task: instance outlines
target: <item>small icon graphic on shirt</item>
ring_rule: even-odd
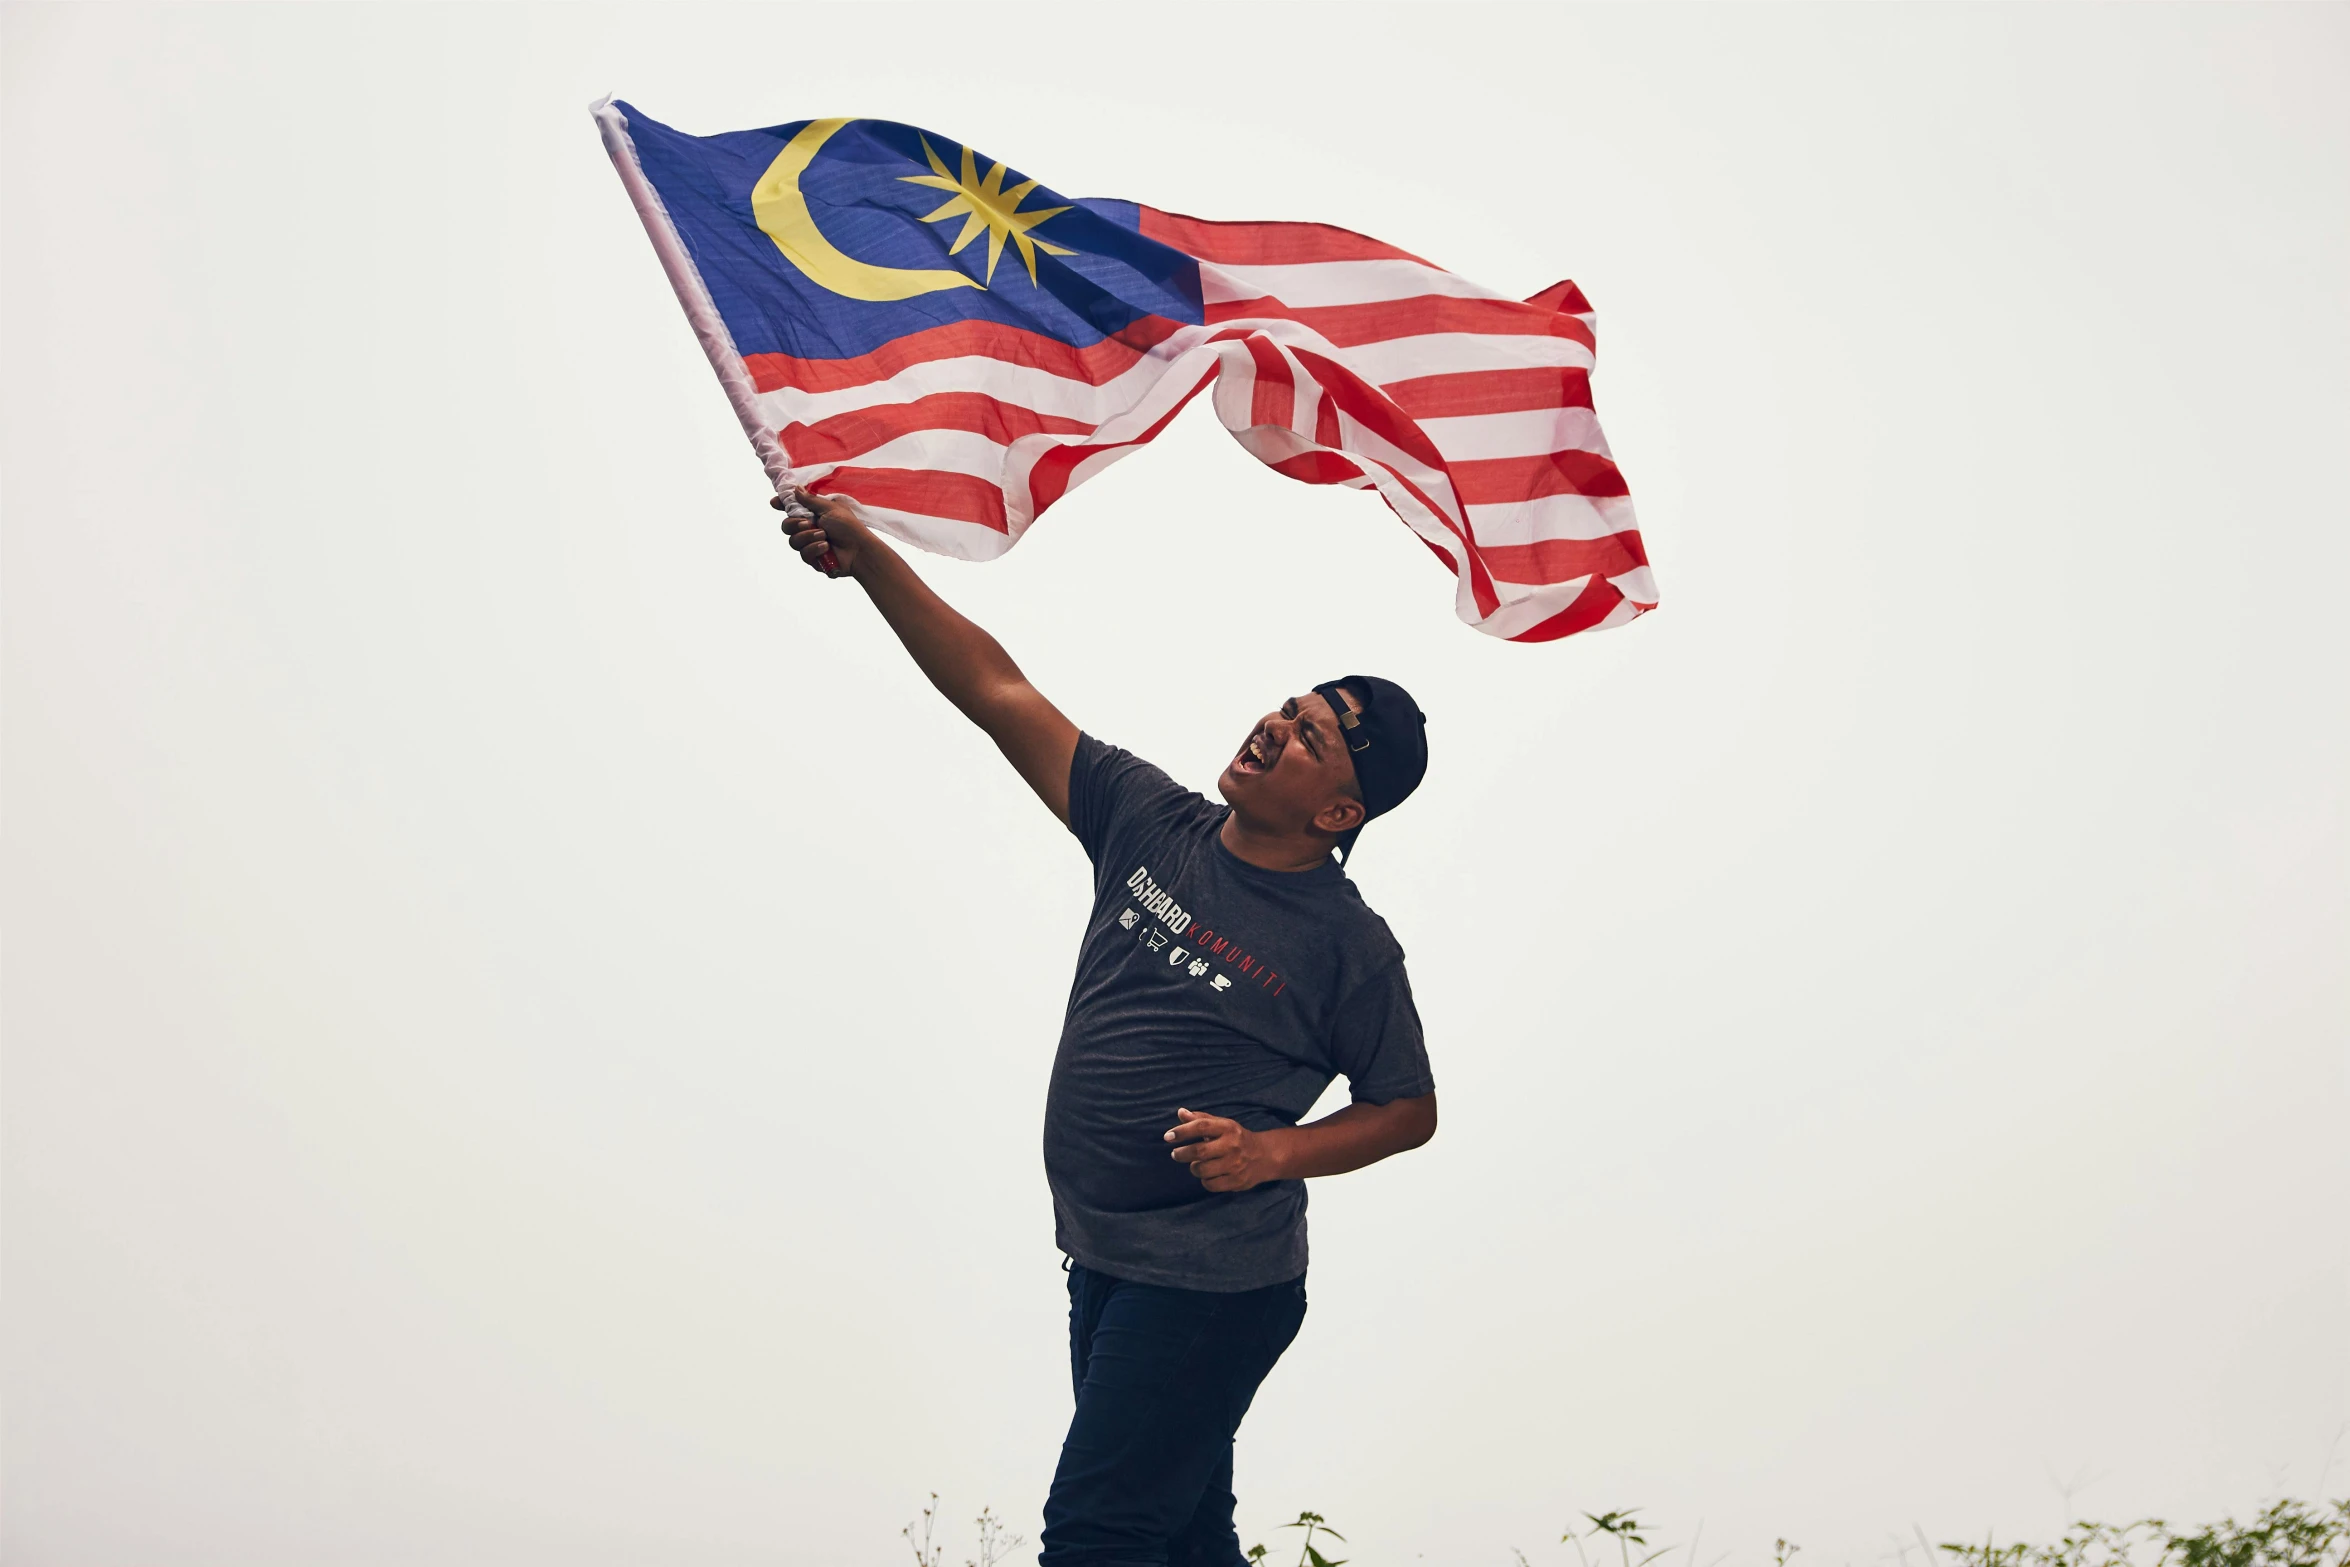
[[[1189,954],[1189,950],[1178,945],[1168,955],[1167,961],[1171,966],[1180,965]]]
[[[1203,959],[1194,959],[1188,966],[1188,971],[1191,977],[1197,978],[1207,974],[1209,967],[1208,963]]]
[[[1229,989],[1231,983],[1228,977],[1218,973],[1211,979],[1211,988],[1217,991],[1223,991]]]
[[[1153,929],[1145,933],[1143,938],[1147,944],[1150,951],[1157,952],[1166,945],[1168,938],[1163,932]]]
[[[1119,918],[1118,922],[1121,927],[1130,930],[1134,928],[1139,919],[1139,912],[1129,907]]]

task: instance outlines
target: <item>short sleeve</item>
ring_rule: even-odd
[[[1206,807],[1204,799],[1179,785],[1158,767],[1122,749],[1081,732],[1072,758],[1069,785],[1069,828],[1097,866],[1108,852],[1133,838]]]
[[[1433,1093],[1434,1086],[1421,1025],[1402,961],[1397,960],[1361,983],[1340,1004],[1333,1025],[1330,1056],[1336,1070],[1348,1078],[1352,1100],[1381,1103]]]

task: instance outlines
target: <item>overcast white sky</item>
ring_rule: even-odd
[[[1783,1534],[1818,1562],[1876,1563],[1900,1537],[2053,1531],[2065,1511],[2195,1518],[2312,1488],[2350,1412],[2350,866],[2346,861],[2350,390],[2350,12],[2341,8],[1376,10],[9,8],[0,17],[5,923],[5,1557],[21,1564],[885,1563],[922,1493],[1034,1523],[1068,1409],[1061,1289],[1037,1147],[1043,1088],[1088,889],[1078,849],[906,665],[859,595],[801,572],[584,113],[607,90],[697,132],[853,113],[924,123],[1076,193],[1356,227],[1521,294],[1572,275],[1600,311],[1599,408],[1640,504],[1664,605],[1632,628],[1537,648],[1491,642],[1453,620],[1446,573],[1369,497],[1288,484],[1247,459],[1202,410],[1067,501],[999,564],[923,563],[1080,722],[1205,787],[1255,714],[1314,680],[1365,667],[1407,680],[1433,716],[1429,785],[1365,841],[1357,879],[1409,950],[1445,1111],[1428,1150],[1315,1188],[1312,1316],[1242,1433],[1243,1540],[1310,1506],[1340,1523],[1359,1562],[1552,1563],[1577,1511],[1631,1506],[1754,1567]]]

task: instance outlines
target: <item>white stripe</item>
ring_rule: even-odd
[[[1644,565],[1608,579],[1629,599],[1641,604],[1655,604],[1660,596],[1650,568]]]
[[[1219,421],[1230,431],[1250,428],[1257,372],[1255,362],[1244,341],[1217,345],[1220,365],[1216,384],[1210,395]]]
[[[1254,330],[1278,345],[1305,348],[1341,363],[1375,386],[1428,375],[1543,366],[1592,367],[1591,352],[1578,342],[1546,334],[1430,333],[1339,349],[1303,323],[1277,319],[1255,318],[1181,329],[1124,372],[1099,385],[984,356],[961,356],[918,363],[886,378],[821,393],[783,387],[759,394],[759,408],[775,429],[872,407],[905,403],[936,393],[971,392],[1046,414],[1097,423],[1131,406],[1170,364],[1205,341],[1212,331]]]
[[[1420,421],[1448,461],[1546,455],[1557,450],[1607,451],[1590,409],[1567,409]],[[908,432],[831,462],[805,465],[804,476],[822,476],[843,465],[950,470],[1001,484],[1006,445],[980,433],[945,428]],[[1481,537],[1501,541],[1494,527],[1527,537],[1594,537],[1623,530],[1610,525],[1597,534],[1587,532],[1589,497],[1555,496],[1527,502],[1479,504],[1471,509]],[[1220,421],[1236,432],[1250,427],[1255,367],[1240,344],[1216,345],[1222,368],[1213,396]],[[1029,436],[1043,448],[1064,444],[1107,444],[1132,438],[1171,407],[1177,396],[1158,395],[1106,423],[1090,436]],[[1416,479],[1431,471],[1397,451],[1393,457]],[[1346,441],[1353,448],[1357,439],[1379,440],[1367,432]],[[1179,393],[1186,380],[1164,389]],[[1379,442],[1381,456],[1394,450]],[[1294,456],[1305,442],[1283,453]]]
[[[1486,561],[1488,571],[1497,591],[1504,600],[1513,602],[1523,593],[1555,587],[1560,579],[1544,577],[1521,577],[1498,566],[1489,556]],[[1653,588],[1653,584],[1644,574],[1647,569],[1643,566],[1627,567],[1621,576],[1609,579],[1623,589],[1626,584],[1637,584],[1645,590]],[[1588,570],[1568,580],[1579,582],[1588,580],[1590,574]]]
[[[1307,349],[1343,364],[1372,385],[1382,385],[1429,375],[1533,367],[1560,366],[1590,369],[1595,363],[1590,350],[1578,341],[1545,333],[1505,334],[1431,333],[1394,337],[1340,349],[1304,323],[1280,318],[1241,318],[1216,324],[1218,332],[1242,329],[1257,332],[1279,344]]]
[[[1590,369],[1595,363],[1591,350],[1578,341],[1548,334],[1492,334],[1436,333],[1390,339],[1329,352],[1372,383],[1381,386],[1430,375],[1507,369],[1557,366]]]
[[[906,433],[848,459],[806,466],[799,470],[804,475],[828,475],[842,466],[908,469],[962,474],[1000,485],[1005,477],[1007,446],[979,433],[950,429],[929,429]],[[1048,442],[1067,438],[1029,437],[1025,439]]]
[[[1133,441],[1181,400],[1183,393],[1215,369],[1212,362],[1187,367],[1179,364],[1153,384],[1143,402],[1107,421],[1090,436],[1033,434],[1005,444],[978,432],[941,428],[907,432],[845,460],[809,465],[800,471],[811,479],[826,477],[845,465],[963,474],[1005,488],[1009,504],[1017,487],[1020,501],[1027,502],[1026,479],[1039,455],[1061,446],[1112,447]],[[1200,358],[1229,362],[1233,349],[1244,362],[1247,357],[1243,344],[1210,345]],[[1019,514],[1022,527],[1032,516],[1026,505],[1008,506],[1008,512]],[[1099,468],[1088,459],[1076,471],[1087,474]]]
[[[1555,495],[1522,502],[1480,503],[1470,507],[1470,524],[1479,543],[1497,545],[1528,544],[1550,539],[1591,540],[1637,529],[1629,496],[1588,497],[1577,495]]]
[[[1589,573],[1561,583],[1541,585],[1514,596],[1503,591],[1501,583],[1494,586],[1504,600],[1493,614],[1477,624],[1478,629],[1494,636],[1507,638],[1529,630],[1570,606],[1592,580]]]
[[[1447,459],[1471,460],[1546,455],[1556,451],[1579,450],[1610,456],[1593,410],[1580,407],[1563,407],[1418,420],[1420,426]]]
[[[1109,466],[1133,454],[1140,448],[1133,445],[1122,445],[1093,453],[1078,462],[1071,471],[1068,488],[1072,490]]]
[[[1035,459],[1013,463],[1012,452],[1018,448],[1036,454],[1064,445],[1111,446],[1135,439],[1171,409],[1210,366],[1196,363],[1174,367],[1154,385],[1141,404],[1108,421],[1090,437],[1030,435],[1008,445],[976,432],[942,429],[909,432],[847,459],[806,466],[803,474],[812,481],[846,465],[960,473],[1011,489],[1025,490],[1025,473]],[[1556,495],[1527,501],[1477,504],[1468,513],[1475,537],[1483,544],[1525,544],[1547,539],[1594,539],[1635,528],[1629,498]],[[1458,508],[1447,477],[1341,412],[1340,441],[1343,450],[1383,462],[1422,487],[1449,510]],[[1225,386],[1254,383],[1233,375],[1234,363],[1248,363],[1243,344],[1204,345],[1199,357],[1222,361],[1223,381],[1214,394],[1220,420],[1230,429],[1247,428],[1249,398],[1243,392],[1227,410]],[[1426,420],[1425,426],[1460,426],[1473,420]],[[1447,450],[1448,458],[1471,455]]]
[[[978,433],[946,428],[909,432],[845,460],[808,465],[802,473],[810,483],[848,465],[959,473],[998,485],[1025,502],[1026,473],[1042,452],[1066,445],[1109,447],[1132,441],[1170,410],[1210,366],[1195,363],[1162,377],[1142,404],[1107,422],[1090,437],[1029,435],[1007,445]],[[1479,503],[1467,511],[1475,539],[1482,544],[1527,544],[1549,539],[1593,540],[1636,528],[1629,497],[1558,495],[1519,502]],[[1339,440],[1344,451],[1384,463],[1412,480],[1448,509],[1458,508],[1447,477],[1341,412]],[[1247,357],[1240,344],[1210,346],[1200,357],[1221,360],[1228,385],[1233,362]],[[1216,391],[1220,421],[1236,429],[1234,418],[1225,416],[1223,386]],[[1246,428],[1248,398],[1238,397],[1237,428]],[[1306,445],[1301,441],[1272,461],[1294,455]]]
[[[1025,530],[1035,516],[1031,478],[1035,462],[1047,451],[1066,445],[1112,446],[1134,441],[1213,374],[1221,361],[1226,345],[1202,345],[1166,367],[1137,404],[1106,421],[1090,437],[1028,436],[1014,442],[1003,472],[1008,525],[1015,538]],[[1081,459],[1063,493],[1067,494],[1082,477],[1105,465]],[[1229,345],[1245,354],[1244,347]]]
[[[1218,304],[1272,297],[1291,307],[1341,306],[1438,295],[1520,302],[1441,269],[1401,259],[1368,260],[1243,266],[1202,262],[1200,268],[1203,297],[1206,303]]]
[[[1162,374],[1130,405],[1104,421],[1083,444],[1104,444],[1134,440],[1173,409],[1222,365],[1228,365],[1236,357],[1244,364],[1249,362],[1245,344],[1234,342],[1223,344],[1198,344],[1167,364]],[[1058,437],[1064,444],[1072,438]]]
[[[1227,421],[1227,428],[1245,449],[1269,467],[1310,453],[1317,449],[1310,439],[1286,427],[1274,425],[1235,428]]]
[[[1443,549],[1456,563],[1455,611],[1460,620],[1484,630],[1484,622],[1480,617],[1462,541],[1384,466],[1372,461],[1363,464],[1381,498],[1416,534]]]
[[[1493,636],[1506,638],[1530,629],[1572,605],[1592,579],[1589,573],[1558,583],[1518,584],[1496,577],[1490,580],[1499,604],[1491,615],[1479,616],[1462,544],[1380,465],[1367,464],[1383,497],[1413,530],[1441,547],[1460,564],[1456,586],[1456,612],[1462,621]],[[1653,585],[1644,568],[1636,568],[1619,579],[1624,592],[1635,586],[1647,590],[1642,602],[1654,602]],[[1612,626],[1632,617],[1628,614],[1619,618],[1612,614],[1602,624]]]
[[[983,561],[1001,556],[1016,540],[1017,534],[1003,534],[985,525],[915,513],[859,502],[858,514],[886,535],[924,550],[957,559]]]
[[[925,396],[944,393],[976,393],[1042,413],[1096,423],[1129,406],[1165,371],[1171,358],[1207,337],[1206,328],[1186,328],[1117,376],[1099,385],[985,356],[961,356],[916,363],[889,377],[819,393],[783,387],[760,394],[762,409],[778,428],[794,423],[809,423],[871,407],[908,403]]]
[[[1384,437],[1364,426],[1342,409],[1339,413],[1340,445],[1345,450],[1383,464],[1414,483],[1457,522],[1462,514],[1462,506],[1453,489],[1449,475],[1430,467],[1419,458],[1395,446]]]

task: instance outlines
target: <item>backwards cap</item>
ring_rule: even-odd
[[[1370,676],[1352,675],[1313,686],[1332,706],[1349,751],[1365,809],[1365,823],[1396,807],[1418,787],[1427,769],[1426,719],[1407,690],[1394,682]],[[1340,836],[1338,847],[1343,861],[1350,863],[1362,823]],[[1341,687],[1355,696],[1360,711],[1350,711]]]

